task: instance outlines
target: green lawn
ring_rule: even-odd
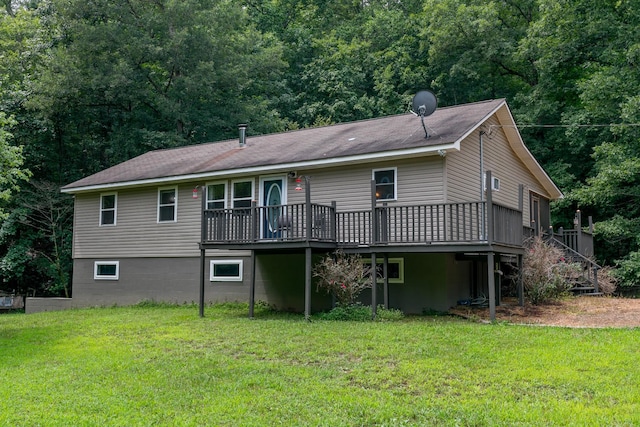
[[[140,425],[201,426],[208,425],[231,426],[311,425],[316,426],[489,425],[640,425],[640,329],[576,329],[478,324],[442,317],[423,317],[394,322],[305,322],[302,316],[280,315],[258,310],[255,320],[246,319],[246,306],[208,306],[205,318],[198,318],[196,306],[87,309],[27,315],[0,314],[0,426],[135,426]]]

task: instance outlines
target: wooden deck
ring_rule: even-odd
[[[249,208],[204,210],[202,228],[202,244],[207,247],[248,246],[282,244],[323,244],[337,247],[362,247],[384,245],[397,245],[402,246],[440,244],[499,244],[521,247],[523,240],[522,211],[486,201],[471,201],[473,202],[440,204],[377,206],[368,210],[338,210],[334,204],[328,205],[305,203],[263,207],[255,205]]]

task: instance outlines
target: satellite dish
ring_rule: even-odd
[[[431,91],[423,90],[416,93],[413,98],[412,103],[412,111],[417,115],[421,117],[423,127],[425,131],[425,138],[429,137],[424,121],[424,117],[431,115],[436,110],[437,106],[437,98]]]
[[[423,90],[416,93],[413,98],[412,103],[412,108],[415,113],[421,116],[428,116],[432,114],[436,109],[437,105],[437,98],[431,91]]]

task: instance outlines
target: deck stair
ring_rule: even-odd
[[[575,294],[597,296],[602,294],[599,289],[598,280],[598,272],[602,267],[592,259],[581,254],[561,241],[553,235],[547,238],[548,243],[556,247],[562,251],[566,262],[575,263],[582,265],[581,272],[571,278],[572,286],[569,290]]]

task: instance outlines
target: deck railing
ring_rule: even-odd
[[[203,241],[208,242],[233,243],[251,243],[259,241],[293,241],[302,240],[335,241],[335,208],[330,206],[311,204],[308,211],[306,203],[299,204],[268,206],[255,206],[243,208],[204,210],[205,224],[203,228]]]
[[[312,241],[333,242],[337,245],[354,246],[381,244],[492,242],[517,245],[522,245],[522,211],[492,203],[492,216],[486,212],[488,202],[475,202],[394,206],[376,206],[374,210],[337,211],[335,206],[305,203],[273,206],[210,210],[204,210],[203,242],[230,243],[239,244],[267,241],[274,242]],[[487,224],[491,218],[493,222],[493,234],[490,240],[487,235]]]

